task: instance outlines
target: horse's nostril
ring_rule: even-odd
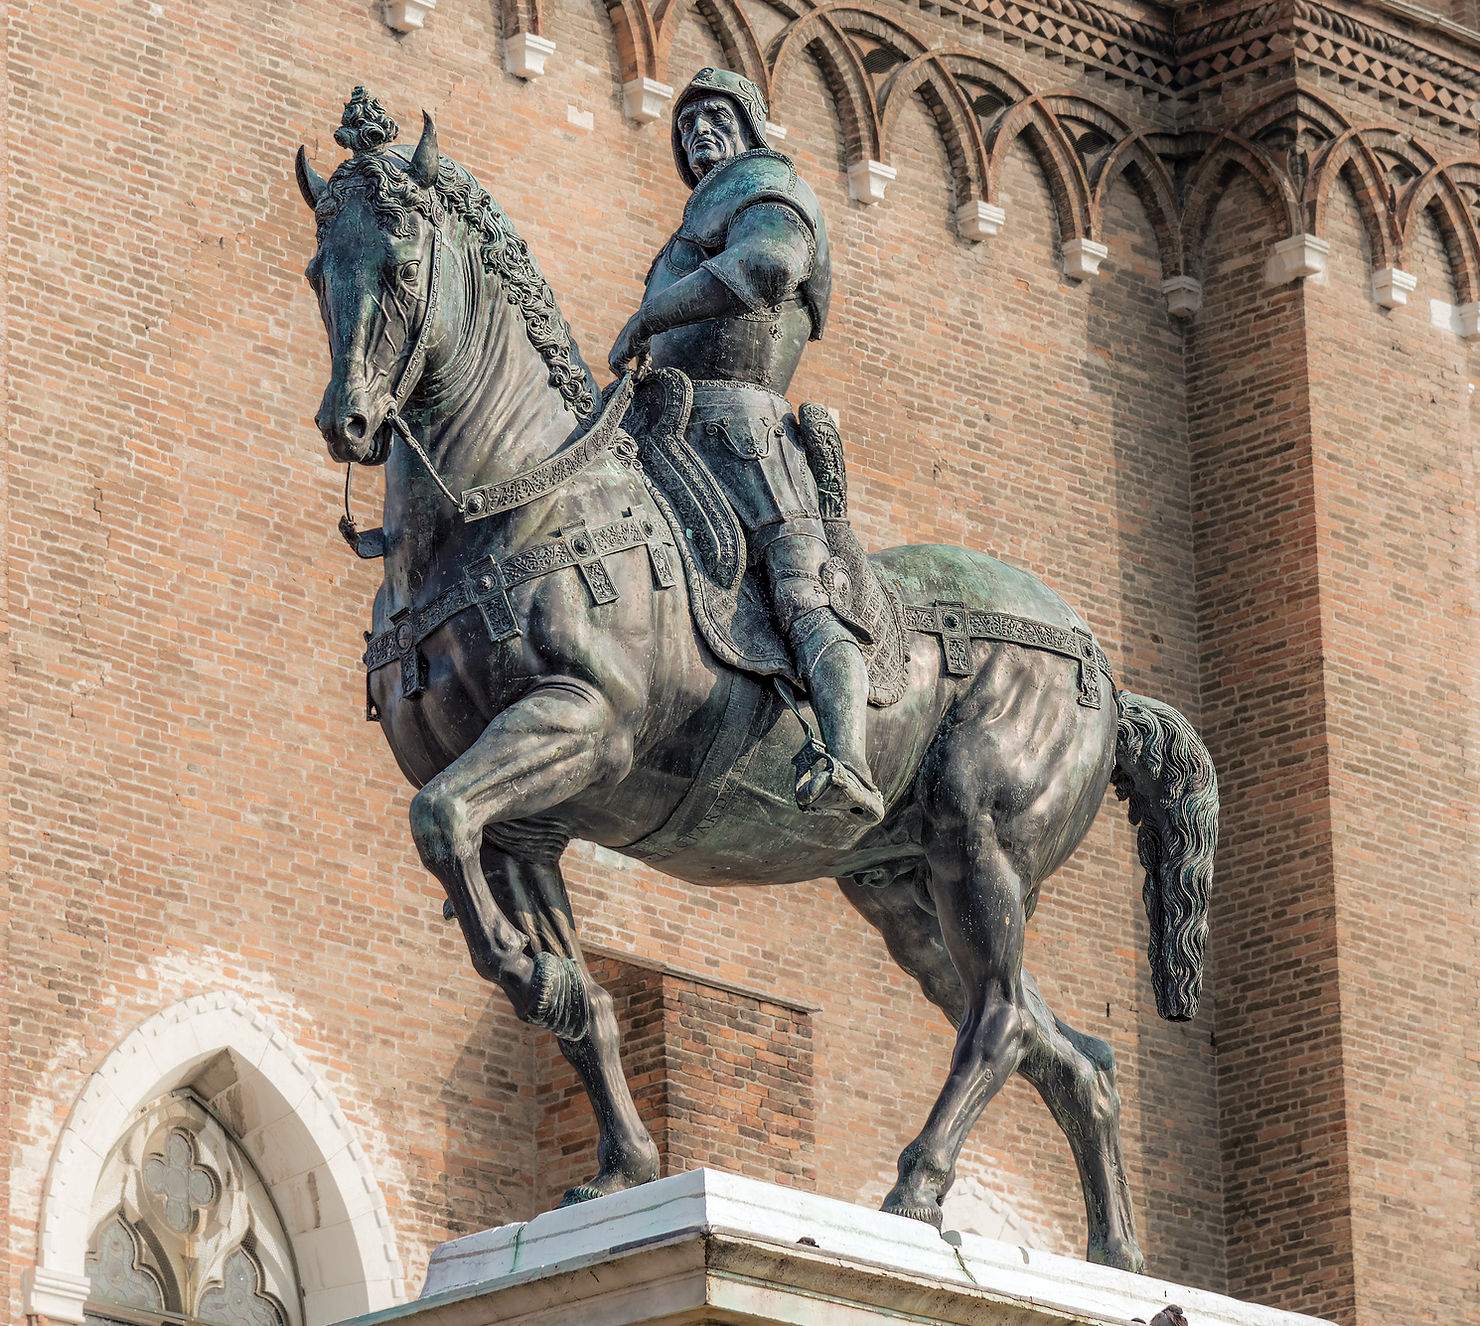
[[[347,416],[344,423],[344,431],[345,435],[357,441],[363,439],[367,431],[368,421],[363,415],[356,413]]]

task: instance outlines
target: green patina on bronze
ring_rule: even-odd
[[[885,1209],[938,1224],[959,1151],[980,1110],[1015,1070],[1035,1084],[1070,1141],[1084,1185],[1091,1259],[1139,1269],[1109,1047],[1055,1019],[1021,964],[1024,929],[1045,878],[1076,849],[1111,784],[1138,825],[1156,998],[1163,1017],[1189,1019],[1197,1008],[1217,821],[1217,780],[1198,736],[1169,705],[1112,688],[1109,663],[1079,616],[1034,576],[978,552],[927,545],[864,555],[848,523],[843,439],[819,406],[793,411],[785,396],[805,344],[824,332],[831,275],[822,212],[787,158],[763,146],[765,99],[738,75],[707,69],[675,103],[675,155],[695,194],[609,358],[623,372],[602,401],[551,292],[510,222],[468,173],[440,152],[430,118],[414,151],[395,147],[391,117],[358,88],[336,138],[353,153],[326,182],[298,155],[298,185],[318,220],[318,250],[307,271],[325,316],[333,367],[316,422],[337,461],[386,466],[384,526],[350,541],[384,568],[366,660],[369,707],[415,794],[410,827],[425,865],[441,880],[478,972],[504,989],[520,1017],[553,1031],[586,1087],[602,1131],[598,1173],[567,1200],[595,1198],[657,1177],[657,1155],[622,1076],[613,1006],[586,971],[559,866],[566,843],[578,837],[650,860],[693,884],[785,884],[830,875],[959,1031],[951,1072],[921,1134],[905,1148]]]

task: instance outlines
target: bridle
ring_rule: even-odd
[[[442,272],[441,255],[442,238],[440,228],[434,225],[431,230],[430,272],[427,295],[421,306],[421,314],[411,348],[384,416],[384,423],[414,451],[438,486],[459,511],[465,513],[462,501],[452,493],[421,444],[403,418],[400,412],[425,367],[428,339],[441,303]],[[354,461],[346,462],[344,514],[339,523],[340,533],[360,558],[373,559],[384,555],[384,538],[382,529],[360,532],[351,510],[350,499]]]
[[[412,345],[384,416],[384,423],[410,447],[445,497],[466,523],[519,508],[556,490],[606,451],[619,435],[619,427],[635,389],[634,372],[626,372],[604,392],[599,415],[577,438],[543,462],[508,479],[467,489],[456,495],[443,478],[429,455],[400,412],[424,370],[429,336],[441,302],[441,231],[433,226],[430,261],[432,268],[426,297]],[[360,531],[352,513],[350,499],[354,461],[346,462],[344,513],[339,522],[340,534],[359,558],[370,560],[385,556],[385,541],[383,528]]]

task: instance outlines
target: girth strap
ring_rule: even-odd
[[[906,628],[940,637],[947,675],[966,676],[972,672],[970,645],[974,639],[1004,642],[1051,652],[1074,660],[1079,664],[1079,703],[1085,707],[1100,708],[1101,695],[1097,673],[1102,671],[1113,687],[1113,674],[1107,657],[1089,633],[1077,627],[1071,630],[1008,614],[967,608],[962,602],[937,601],[930,606],[906,605],[904,612]]]

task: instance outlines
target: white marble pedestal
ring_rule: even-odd
[[[415,1302],[354,1319],[354,1326],[396,1322],[416,1326],[841,1326],[947,1323],[959,1326],[1122,1326],[1179,1303],[1191,1326],[1317,1326],[1317,1319],[969,1235],[956,1246],[927,1226],[853,1205],[711,1170],[699,1170],[670,1177],[635,1190],[448,1242],[433,1254],[423,1295]]]

